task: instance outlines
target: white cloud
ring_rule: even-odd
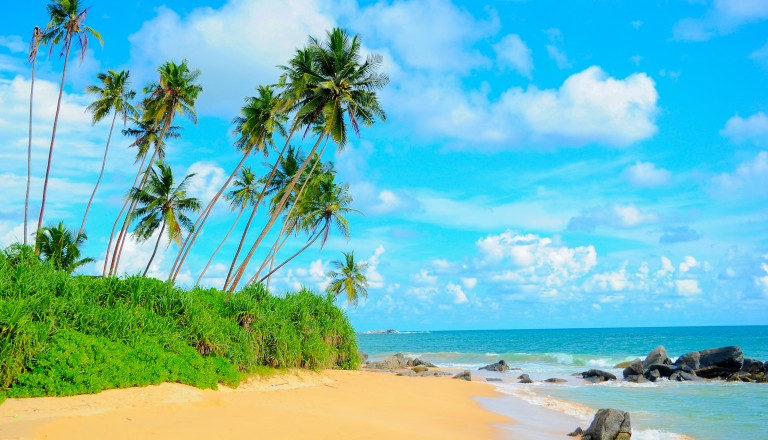
[[[412,275],[411,278],[415,283],[425,285],[433,285],[437,283],[438,277],[429,273],[426,269],[422,269],[417,273]]]
[[[8,49],[12,53],[24,53],[27,48],[27,44],[23,41],[21,37],[16,35],[6,36],[0,35],[0,47],[4,47]]]
[[[461,281],[464,287],[468,290],[472,290],[476,287],[478,280],[477,278],[473,277],[463,277],[462,276]]]
[[[609,204],[608,206],[595,208],[584,212],[581,216],[573,217],[568,224],[568,229],[575,231],[593,231],[600,225],[624,229],[637,227],[655,223],[659,221],[659,214],[642,209],[632,204]]]
[[[365,274],[367,279],[369,288],[374,289],[382,289],[385,285],[385,280],[382,274],[377,270],[380,263],[380,257],[385,253],[385,249],[383,245],[379,245],[375,250],[373,254],[367,261],[368,267]]]
[[[672,174],[667,170],[663,168],[657,168],[655,164],[651,162],[647,162],[637,161],[635,164],[627,168],[623,174],[624,178],[632,185],[638,187],[656,187],[665,185],[669,183]]]
[[[572,67],[572,64],[568,58],[565,52],[560,49],[554,45],[549,44],[545,46],[548,54],[552,60],[554,60],[556,64],[559,69],[566,69]]]
[[[679,268],[680,273],[685,273],[698,266],[700,264],[699,263],[694,257],[690,256],[685,256],[684,260],[680,263]]]
[[[760,291],[765,298],[768,298],[768,265],[764,261],[761,265],[761,270],[766,274],[762,276],[755,277],[755,282]]]
[[[174,175],[175,183],[173,184],[178,185],[186,175],[195,174],[189,181],[188,190],[188,194],[199,199],[201,204],[204,206],[214,197],[228,177],[225,173],[224,169],[214,162],[206,161],[199,161],[190,165],[187,169],[184,175],[180,173]]]
[[[468,302],[468,298],[460,285],[450,282],[446,285],[446,289],[453,297],[453,304],[463,304]]]
[[[675,280],[675,285],[678,293],[683,296],[693,296],[701,294],[702,292],[697,280],[689,279],[684,279],[680,280]]]
[[[759,112],[745,119],[737,115],[733,116],[726,122],[726,126],[720,132],[721,135],[736,143],[751,142],[757,145],[768,146],[768,116],[763,112]]]
[[[496,54],[497,62],[501,67],[517,71],[523,75],[530,78],[533,67],[533,63],[532,54],[530,49],[517,34],[509,34],[503,38],[497,43],[492,46]]]
[[[138,243],[134,238],[133,233],[129,233],[128,237],[125,241],[119,263],[119,271],[118,275],[131,275],[142,274],[146,268],[157,241],[160,230],[159,228],[146,240]],[[163,280],[167,280],[170,269],[170,264],[166,264],[165,258],[169,243],[164,232],[165,236],[162,238],[156,255],[146,276]],[[104,263],[104,253],[94,264],[94,272],[101,274]]]
[[[667,275],[675,272],[674,266],[669,258],[662,256],[661,259],[662,267],[657,273],[657,277],[666,277]]]
[[[715,0],[703,16],[696,18],[686,18],[677,22],[674,28],[673,38],[680,40],[695,41],[706,41],[715,36],[731,33],[744,24],[768,19],[768,2],[761,0]]]
[[[761,151],[752,159],[741,163],[733,173],[723,173],[714,177],[712,181],[715,190],[729,197],[738,196],[758,196],[765,193],[768,186],[768,151]]]

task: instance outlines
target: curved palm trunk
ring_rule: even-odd
[[[116,228],[123,214],[129,203],[129,199],[130,198],[126,197],[125,201],[114,223],[111,231],[109,240],[108,247],[105,254],[105,260],[103,270],[102,277],[105,277],[107,273],[107,267],[110,260],[109,256]],[[135,187],[138,182],[143,167],[146,160],[146,156],[144,156],[140,165],[132,186],[132,188]]]
[[[195,286],[198,287],[201,281],[215,257],[229,237],[238,223],[241,216],[244,212],[245,208],[244,206],[239,212],[235,220],[225,236],[222,240],[209,259],[206,265],[199,276],[196,282]]]
[[[142,276],[145,278],[147,274],[152,262],[156,255],[160,242],[162,239],[166,224],[165,220],[163,220],[162,226],[159,235],[158,239],[155,245],[154,249],[147,266]]]
[[[270,260],[269,258],[270,264],[269,270],[271,274],[272,270],[273,272],[274,265],[276,258],[277,253],[279,252],[287,241],[290,235],[286,235],[282,242],[279,244],[272,254]],[[271,278],[267,278],[266,288],[269,290]]]
[[[277,169],[288,146],[291,138],[295,131],[295,127],[291,132],[272,169],[254,205],[254,208],[249,218],[235,254],[231,263],[225,282],[224,289],[226,289],[230,282],[233,271],[240,253],[243,247],[251,224],[257,212],[258,208],[264,197],[266,188],[271,184]]]
[[[107,159],[108,151],[114,127],[116,121],[117,111],[115,112],[109,133],[105,149],[105,151],[102,163],[100,173],[87,205],[81,225],[77,236],[83,233],[90,207],[94,198],[98,188],[103,176]]]
[[[33,111],[34,82],[35,80],[36,55],[32,62],[31,84],[30,93],[29,126],[28,152],[27,163],[28,168],[27,177],[25,202],[23,235],[24,233],[23,241],[24,245],[27,245],[28,228],[28,213],[31,177],[31,153],[32,133]]]
[[[251,248],[248,254],[240,265],[236,274],[227,290],[229,294],[233,293],[238,283],[242,277],[249,262],[256,250],[263,240],[266,235],[272,227],[283,209],[292,190],[295,186],[299,178],[303,173],[325,135],[325,132],[319,136],[317,141],[300,168],[289,184],[280,202],[276,208],[269,221]]]
[[[185,261],[187,256],[195,242],[200,232],[211,212],[215,204],[242,166],[249,155],[251,151],[250,150],[244,154],[241,160],[202,213],[193,227],[193,232],[189,235],[180,248],[171,270],[169,277],[169,281],[175,281]]]
[[[263,277],[259,279],[257,283],[261,283],[293,259],[312,245],[322,234],[324,230],[328,228],[329,224],[327,221],[324,226],[306,245],[268,273]],[[248,284],[251,284],[256,277],[254,276],[249,280]]]
[[[68,44],[66,52],[62,75],[55,116],[53,125],[52,134],[48,157],[41,203],[41,207],[39,215],[37,230],[39,232],[42,227],[46,200],[47,198],[47,190],[54,146],[58,120],[63,93],[69,54],[70,54],[71,44]],[[39,253],[39,249],[36,245],[36,252]]]

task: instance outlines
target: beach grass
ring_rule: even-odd
[[[158,280],[136,276],[123,279],[74,276],[56,270],[38,259],[30,247],[15,245],[0,252],[0,397],[60,396],[98,392],[107,389],[177,382],[201,388],[216,388],[219,382],[234,387],[248,374],[268,375],[275,368],[356,369],[360,362],[354,331],[345,315],[328,296],[321,296],[304,289],[278,298],[259,285],[246,288],[226,299],[226,293],[216,289],[181,289]]]

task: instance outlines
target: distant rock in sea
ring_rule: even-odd
[[[388,329],[384,330],[383,329],[379,330],[372,330],[360,333],[363,334],[398,334],[399,332],[398,330],[394,329]]]

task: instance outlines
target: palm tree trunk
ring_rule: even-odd
[[[213,253],[209,259],[206,265],[199,276],[198,280],[196,282],[195,286],[198,287],[201,281],[208,269],[213,260],[224,244],[238,223],[241,216],[244,213],[245,207],[241,208],[235,220],[225,236]]]
[[[36,54],[32,62],[31,84],[30,93],[29,127],[28,152],[27,162],[28,168],[26,188],[25,205],[24,214],[23,241],[24,245],[27,245],[28,228],[28,213],[30,189],[31,177],[31,153],[32,133],[33,111],[34,82],[35,78],[36,58]]]
[[[229,269],[225,282],[224,289],[226,289],[231,279],[237,260],[242,249],[251,224],[257,212],[259,206],[264,197],[267,188],[271,183],[284,154],[295,131],[295,126],[291,131],[288,138],[275,163],[254,205],[254,208],[249,218],[240,240],[239,244]]]
[[[38,223],[37,229],[38,233],[42,227],[49,179],[52,157],[59,114],[62,99],[69,54],[70,54],[71,45],[70,43],[67,47],[63,69],[55,116],[53,125],[52,134],[48,157],[45,177]],[[36,245],[36,252],[39,252],[39,250]]]
[[[261,242],[274,224],[285,205],[288,198],[299,178],[303,173],[317,149],[323,138],[326,134],[322,133],[315,144],[295,176],[291,181],[286,189],[286,191],[267,224],[264,228],[237,271],[233,280],[228,289],[228,294],[233,293],[238,283],[242,277],[249,262]]]
[[[105,165],[107,160],[108,151],[114,127],[116,121],[117,111],[115,112],[106,144],[105,151],[99,176],[96,183],[91,195],[85,211],[82,223],[77,236],[83,233],[87,218],[89,210],[102,178],[105,169]]]
[[[323,231],[328,227],[330,223],[326,222],[324,226],[306,245],[294,254],[272,270],[263,277],[256,283],[260,283],[277,271],[297,256],[308,248],[321,236]],[[253,282],[256,277],[256,275],[249,280],[248,284],[254,283]]]
[[[155,257],[161,240],[162,240],[163,234],[166,224],[165,220],[164,218],[161,228],[156,244],[147,266],[142,276],[146,277],[147,274],[152,262]]]
[[[187,256],[190,251],[215,204],[242,166],[247,158],[250,154],[251,150],[244,153],[241,160],[202,213],[193,227],[193,233],[189,235],[180,248],[171,270],[169,277],[169,281],[175,281],[185,261]]]
[[[105,277],[107,273],[107,267],[110,260],[109,256],[112,244],[115,231],[124,211],[127,207],[130,199],[126,197],[125,201],[114,223],[111,231],[107,251],[106,249],[105,260],[103,270],[102,277]],[[132,188],[137,184],[146,159],[146,155],[144,155],[141,163],[133,183]]]

